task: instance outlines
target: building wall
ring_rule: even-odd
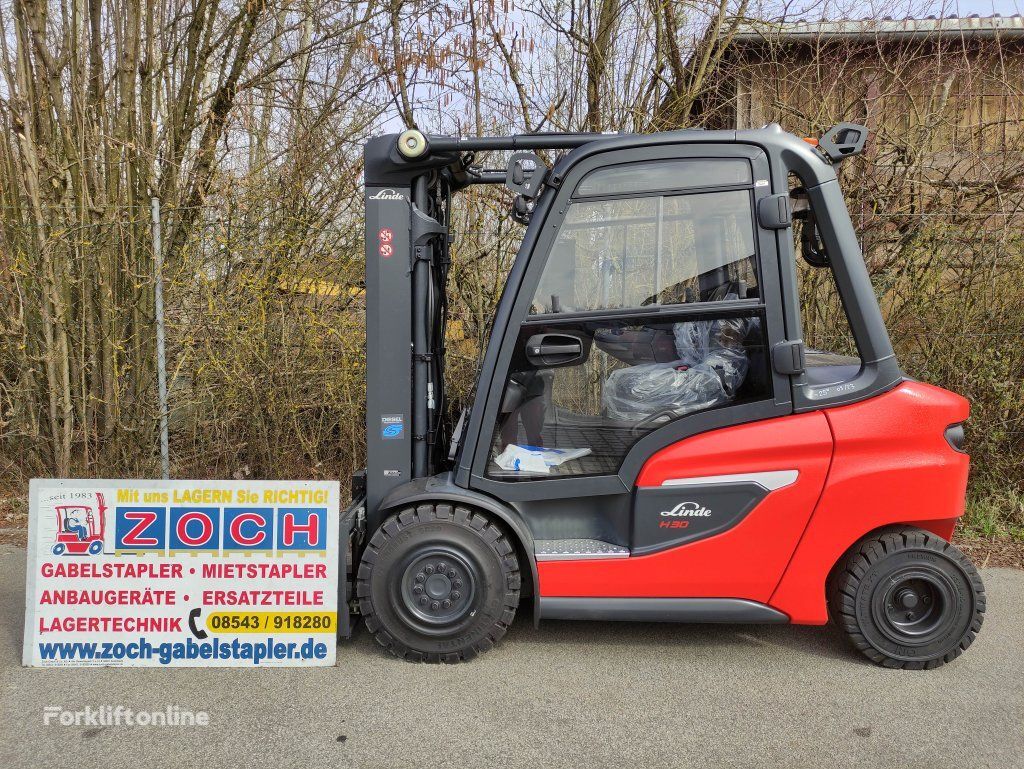
[[[930,39],[896,42],[867,36],[862,40],[808,44],[761,43],[755,46],[741,43],[722,73],[731,87],[723,91],[729,104],[723,104],[722,117],[736,128],[758,127],[768,122],[781,122],[786,129],[813,136],[841,119],[864,123],[871,129],[877,154],[884,160],[890,147],[914,154],[919,150],[945,161],[968,154],[991,158],[1021,149],[1021,120],[1024,115],[1024,41],[992,39],[967,41]]]

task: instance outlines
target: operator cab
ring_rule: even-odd
[[[56,507],[58,519],[58,527],[60,532],[75,535],[79,540],[83,541],[95,535],[94,520],[91,509],[83,505],[60,505]]]
[[[829,260],[826,254],[856,246],[832,164],[862,151],[866,131],[847,123],[829,131],[816,149],[775,127],[745,132],[681,131],[647,136],[562,134],[466,139],[424,136],[415,130],[369,142],[366,149],[368,338],[389,340],[386,348],[368,347],[368,463],[383,470],[367,474],[369,510],[402,484],[448,471],[453,485],[494,495],[522,511],[560,499],[627,492],[650,452],[703,430],[864,398],[901,380],[862,261]],[[443,360],[452,195],[472,184],[504,184],[513,191],[512,217],[528,226],[496,313],[473,402],[453,430],[448,422]],[[803,219],[805,259],[833,271],[844,302],[858,306],[851,319],[860,357],[840,359],[804,349],[793,240],[793,215]],[[477,152],[512,150],[505,169],[486,169],[477,163]],[[550,168],[532,149],[569,150]],[[412,379],[407,383],[400,349],[412,348]],[[629,540],[628,525],[611,526],[616,543]],[[410,305],[412,322],[392,309]],[[589,478],[586,488],[560,482]],[[793,198],[790,177],[801,184]]]

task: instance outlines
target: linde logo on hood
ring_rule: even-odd
[[[711,516],[711,510],[703,506],[696,502],[689,501],[679,503],[671,510],[662,511],[660,515],[664,517],[707,517]]]
[[[371,200],[387,200],[404,201],[406,197],[392,189],[388,188],[382,190],[368,198]]]

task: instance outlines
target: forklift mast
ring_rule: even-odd
[[[370,519],[387,492],[408,481],[434,475],[446,461],[448,447],[443,443],[445,326],[447,319],[447,278],[449,263],[449,218],[452,195],[471,184],[507,182],[507,171],[482,171],[471,166],[475,150],[568,149],[594,141],[598,134],[547,134],[471,139],[430,137],[430,155],[418,160],[399,153],[399,141],[419,132],[407,132],[401,136],[387,135],[370,140],[364,148],[365,188],[366,321],[367,449],[366,509]]]

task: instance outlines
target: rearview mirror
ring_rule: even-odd
[[[806,190],[802,187],[797,187],[790,192],[792,220],[802,222],[801,230],[800,255],[807,264],[816,268],[828,266],[828,259],[817,228],[816,219],[810,205]]]
[[[827,267],[829,263],[828,258],[821,240],[813,214],[809,214],[802,226],[801,239],[801,256],[808,265],[816,268]]]

